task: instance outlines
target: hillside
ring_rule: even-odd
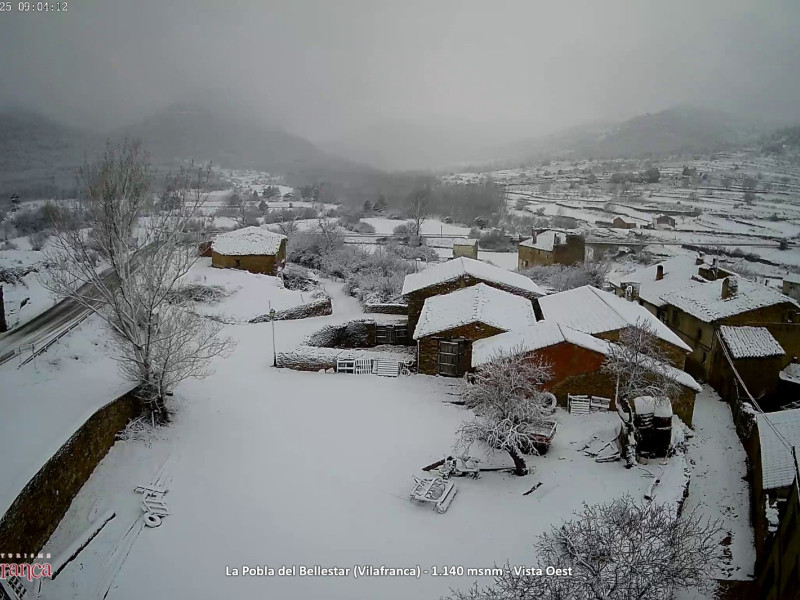
[[[251,168],[273,172],[285,172],[299,169],[328,167],[335,168],[348,166],[344,160],[324,152],[308,141],[278,129],[265,127],[244,117],[219,114],[198,105],[181,104],[172,106],[135,124],[119,129],[111,134],[113,138],[130,137],[141,139],[155,161],[170,163],[178,159],[191,158],[202,162],[209,161],[224,167]]]

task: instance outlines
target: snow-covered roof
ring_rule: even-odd
[[[552,251],[554,246],[566,243],[566,233],[553,230],[547,230],[537,234],[536,240],[534,242],[533,237],[527,239],[520,243],[521,246],[529,247],[541,250]]]
[[[453,246],[464,246],[473,247],[478,244],[478,240],[471,238],[469,239],[455,239],[453,242]]]
[[[462,257],[431,266],[418,273],[410,274],[405,277],[402,294],[405,295],[432,286],[456,280],[462,277],[469,276],[523,291],[540,296],[544,295],[544,291],[530,279],[524,276],[490,264],[466,257]]]
[[[752,358],[785,355],[784,349],[772,335],[766,327],[738,326],[720,326],[720,334],[728,348],[733,358]]]
[[[758,413],[757,418],[762,468],[763,489],[770,490],[790,485],[794,479],[795,473],[794,461],[790,450],[791,446],[800,446],[800,409],[789,409],[766,414]],[[775,430],[767,422],[767,418]]]
[[[499,353],[507,353],[514,350],[529,352],[566,342],[603,354],[608,352],[608,342],[552,321],[539,321],[531,326],[486,338],[475,342],[472,351],[472,366],[475,367],[488,362]]]
[[[789,273],[783,278],[783,282],[784,281],[795,284],[800,284],[800,273]]]
[[[800,308],[797,302],[775,290],[740,277],[732,276],[704,284],[691,286],[683,290],[672,292],[662,295],[662,299],[667,303],[703,321],[708,323],[724,318],[754,310],[782,303],[791,303]],[[722,291],[723,281],[735,277],[739,289],[734,297],[722,298]]]
[[[791,363],[784,368],[779,374],[779,378],[785,381],[793,383],[800,384],[800,363]]]
[[[429,297],[425,301],[413,336],[415,340],[430,335],[472,323],[480,322],[507,331],[525,327],[537,322],[530,300],[481,283],[446,294]]]
[[[277,253],[283,240],[287,239],[285,235],[278,234],[261,227],[252,226],[219,235],[212,241],[212,250],[219,254],[232,256],[255,255],[273,255]]]
[[[655,316],[643,307],[636,303],[590,286],[583,286],[577,288],[542,297],[539,302],[545,320],[551,320],[589,334],[597,334],[621,329],[635,324],[639,321],[649,323],[657,337],[689,353],[692,349]]]
[[[695,257],[685,255],[674,257],[659,263],[637,270],[625,275],[619,275],[609,278],[610,283],[616,287],[623,288],[626,283],[639,283],[639,297],[650,304],[659,307],[663,306],[667,303],[661,298],[662,295],[697,285],[697,281],[692,281],[692,277],[699,277],[697,273],[698,268]],[[663,276],[661,280],[656,280],[658,266],[663,266]]]
[[[514,351],[531,352],[563,342],[570,343],[607,356],[615,345],[607,340],[600,339],[562,324],[549,321],[540,321],[530,326],[513,330],[474,342],[472,350],[472,366],[476,367],[489,362],[500,353],[508,353]],[[697,392],[701,391],[701,387],[691,375],[670,365],[652,360],[653,367],[661,370],[676,382]]]

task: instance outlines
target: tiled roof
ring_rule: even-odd
[[[766,327],[735,326],[720,326],[720,335],[725,342],[733,358],[750,358],[776,356],[785,354],[784,349],[772,335]]]

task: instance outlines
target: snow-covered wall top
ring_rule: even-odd
[[[733,358],[748,358],[778,356],[786,353],[779,343],[765,327],[739,326],[720,326],[720,333],[728,348]]]
[[[669,293],[661,296],[665,302],[703,321],[708,323],[724,318],[754,310],[783,303],[791,303],[800,308],[796,301],[770,288],[739,277],[733,276],[705,284],[695,285],[683,290]],[[735,277],[738,288],[735,295],[727,298],[722,298],[722,288],[724,281]]]
[[[261,227],[252,226],[231,232],[218,235],[212,243],[212,250],[220,254],[232,256],[255,255],[273,255],[277,253],[283,240],[287,239],[285,235],[278,234]]]
[[[433,296],[426,299],[414,333],[414,340],[430,335],[472,323],[480,322],[507,331],[525,327],[537,322],[530,300],[480,283],[448,294]]]
[[[574,289],[561,292],[540,298],[539,303],[545,320],[551,320],[589,334],[597,334],[621,329],[642,322],[650,323],[657,337],[689,353],[692,349],[654,315],[638,304],[590,286],[583,286]]]
[[[461,257],[439,264],[431,266],[418,273],[407,275],[404,281],[402,294],[405,295],[432,286],[452,281],[467,275],[483,280],[522,290],[541,296],[545,293],[540,287],[527,277],[481,261],[465,257]]]

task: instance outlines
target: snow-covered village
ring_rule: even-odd
[[[0,47],[26,50],[19,65],[0,76],[0,600],[206,599],[677,600],[800,599],[800,104],[797,43],[800,9],[780,1],[653,5],[575,0],[566,3],[270,2],[199,15],[180,0],[174,11],[143,14],[144,4],[0,3]]]

